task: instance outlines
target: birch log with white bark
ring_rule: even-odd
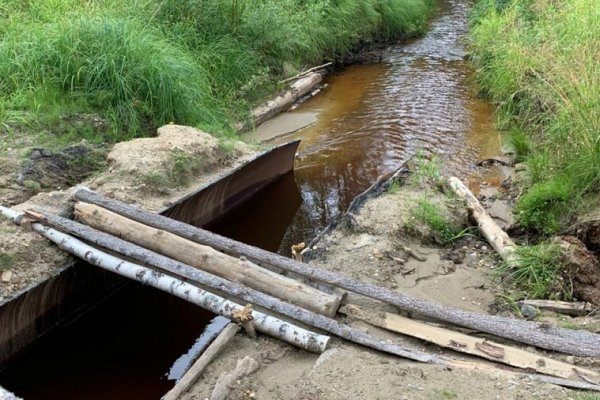
[[[485,315],[432,303],[350,278],[335,272],[315,267],[218,235],[200,228],[188,225],[100,195],[85,188],[80,188],[73,193],[75,199],[97,205],[142,223],[171,232],[201,244],[205,244],[234,256],[243,255],[257,264],[271,266],[306,277],[311,280],[334,286],[396,306],[400,309],[419,314],[437,320],[451,323],[542,348],[579,356],[594,357],[600,356],[600,335],[584,330],[570,330],[551,325],[505,317]]]
[[[510,238],[494,221],[471,191],[464,185],[462,181],[455,177],[450,177],[448,181],[449,185],[456,194],[465,201],[470,216],[478,224],[478,228],[481,233],[506,263],[513,265],[516,261],[516,257],[515,253],[516,245]]]
[[[443,363],[444,361],[435,356],[423,352],[407,349],[397,344],[382,341],[358,329],[340,323],[332,319],[278,299],[234,282],[230,281],[151,251],[142,247],[68,219],[50,214],[27,212],[34,218],[70,234],[77,236],[97,245],[158,268],[206,287],[272,311],[308,325],[336,335],[349,341],[412,360],[429,363]]]
[[[202,245],[163,230],[154,228],[132,220],[92,204],[78,202],[75,206],[75,216],[81,221],[90,226],[174,259],[224,278],[244,285],[315,312],[331,317],[335,315],[341,301],[339,294],[328,294],[312,287],[263,268],[247,260],[232,257],[222,253],[208,246]]]
[[[169,293],[217,314],[232,320],[235,312],[244,308],[243,306],[200,288],[184,281],[146,267],[123,260],[99,250],[73,237],[37,222],[32,222],[31,228],[54,243],[62,249],[82,259],[91,264],[113,272],[128,278]],[[331,337],[312,332],[280,319],[256,310],[252,310],[253,321],[257,330],[293,345],[309,351],[322,353],[327,347]],[[14,220],[18,220],[22,214],[0,206],[0,213]]]

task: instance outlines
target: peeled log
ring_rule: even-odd
[[[311,73],[308,75],[303,77],[292,84],[291,84],[289,88],[275,98],[254,109],[252,115],[255,125],[258,126],[273,116],[289,107],[297,100],[301,97],[307,94],[317,85],[322,81],[322,76],[318,73]]]
[[[448,181],[450,186],[457,195],[464,199],[471,217],[478,225],[479,230],[486,239],[501,257],[504,261],[511,265],[515,263],[516,259],[515,251],[516,245],[510,238],[494,221],[471,191],[456,177],[451,177]]]
[[[341,296],[328,294],[312,287],[260,267],[248,261],[226,255],[207,246],[196,243],[171,233],[139,223],[97,206],[85,203],[76,203],[75,208],[75,216],[90,226],[162,254],[174,259],[224,278],[244,285],[315,312],[331,317],[335,315],[341,300]]]
[[[193,241],[207,245],[232,255],[244,255],[254,262],[263,265],[268,265],[298,274],[307,278],[351,291],[395,306],[403,310],[416,313],[437,320],[451,323],[538,347],[584,357],[600,357],[600,335],[584,330],[574,330],[562,328],[551,325],[505,317],[485,315],[432,303],[418,299],[377,286],[362,282],[335,272],[311,266],[210,232],[203,229],[191,226],[113,199],[107,198],[85,188],[79,188],[74,194],[75,199],[96,204],[132,219],[157,228],[166,230]]]

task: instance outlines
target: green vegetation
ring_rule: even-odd
[[[424,29],[431,0],[137,0],[127,2],[112,0],[58,0],[34,1],[0,0],[0,104],[0,127],[9,131],[14,126],[28,126],[31,130],[52,129],[60,124],[64,115],[95,114],[108,121],[108,129],[103,129],[100,141],[112,141],[151,134],[161,124],[172,122],[197,126],[215,134],[230,131],[232,121],[246,119],[250,106],[277,88],[272,84],[285,74],[284,65],[288,71],[325,60],[342,60],[348,52],[367,42],[392,39],[420,33]],[[91,138],[99,133],[86,129],[66,132],[71,136]]]
[[[443,398],[448,399],[456,399],[458,398],[458,394],[457,393],[454,389],[449,388],[445,388],[440,391],[440,394]]]
[[[420,199],[411,211],[413,219],[417,222],[425,225],[432,231],[434,239],[437,243],[444,244],[450,243],[460,239],[470,233],[470,228],[464,228],[451,221],[440,212],[437,206],[426,199]]]
[[[4,253],[0,253],[0,271],[3,270],[9,269],[16,263],[16,259],[14,255],[7,253],[2,252]]]
[[[25,180],[23,184],[26,189],[33,195],[34,195],[42,191],[41,184],[33,180]]]
[[[514,296],[520,298],[551,299],[570,300],[572,296],[568,282],[564,281],[561,275],[564,266],[560,263],[561,255],[561,249],[556,245],[543,243],[538,245],[530,246],[519,246],[516,251],[517,257],[516,266],[510,267],[505,263],[501,264],[495,273],[502,278],[504,282],[515,287],[516,291]]]
[[[501,124],[512,132],[511,139],[519,158],[528,164],[531,177],[531,187],[521,198],[517,208],[519,220],[524,226],[546,234],[556,233],[587,203],[586,198],[596,196],[600,187],[600,72],[598,68],[600,51],[600,8],[595,0],[554,1],[550,0],[481,0],[475,11],[472,31],[474,58],[479,67],[479,81],[490,99],[498,104]]]

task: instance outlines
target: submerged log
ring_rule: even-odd
[[[244,285],[315,312],[331,317],[335,315],[342,298],[338,295],[327,294],[315,288],[265,269],[246,260],[229,256],[204,245],[199,244],[171,233],[142,224],[97,206],[86,203],[76,203],[75,208],[75,216],[80,220],[90,226],[174,259],[224,278]]]
[[[510,238],[496,223],[469,189],[456,177],[451,177],[448,181],[451,188],[457,195],[465,201],[471,217],[478,225],[479,230],[486,239],[501,257],[501,258],[511,266],[516,262],[516,257],[515,253],[516,245]]]
[[[94,265],[174,295],[214,313],[232,319],[235,312],[241,310],[243,306],[200,288],[184,281],[140,265],[125,261],[95,248],[73,237],[46,226],[38,222],[31,222],[31,228],[57,245],[62,249]],[[331,337],[309,331],[277,318],[259,311],[252,310],[253,321],[257,330],[293,345],[309,351],[320,353],[326,349]],[[0,206],[0,213],[16,221],[21,217],[21,213]]]
[[[249,259],[260,265],[268,265],[298,274],[312,280],[339,287],[430,318],[462,326],[538,347],[579,356],[596,357],[600,356],[600,335],[582,330],[577,331],[561,328],[551,325],[505,317],[484,315],[428,302],[344,276],[335,272],[313,267],[307,264],[217,235],[202,229],[187,225],[118,201],[104,197],[87,189],[81,188],[75,192],[74,197],[79,200],[99,205],[124,216],[151,226],[171,232],[201,244],[205,244],[235,256],[245,255]]]
[[[239,329],[237,325],[230,322],[220,333],[214,341],[201,355],[196,361],[176,384],[161,400],[177,400],[181,395],[185,394],[196,381],[206,368],[214,359],[218,354],[230,341],[235,335]]]
[[[139,246],[73,221],[55,215],[27,212],[35,219],[110,250],[124,255],[203,286],[227,295],[261,307],[313,327],[318,328],[352,342],[384,352],[420,362],[433,363],[444,363],[438,358],[429,354],[404,348],[398,344],[382,341],[358,329],[341,324],[335,320],[280,300],[237,283],[225,279],[161,255]]]

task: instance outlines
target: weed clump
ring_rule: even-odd
[[[516,262],[511,266],[503,262],[496,271],[496,274],[503,279],[506,284],[512,285],[521,293],[520,297],[539,299],[552,299],[569,300],[572,296],[572,289],[563,279],[561,275],[564,267],[560,261],[562,253],[559,246],[551,243],[541,243],[541,244],[530,246],[520,246],[516,248]]]
[[[570,218],[580,211],[586,197],[592,196],[600,190],[600,142],[597,137],[600,130],[600,71],[597,67],[600,50],[600,26],[597,22],[600,18],[600,9],[594,0],[575,0],[567,2],[554,2],[546,0],[481,0],[473,15],[472,37],[473,41],[473,58],[479,67],[478,77],[484,91],[490,99],[498,104],[501,124],[512,131],[511,140],[519,159],[528,164],[532,186],[519,202],[518,217],[521,223],[544,234],[558,232]]]

